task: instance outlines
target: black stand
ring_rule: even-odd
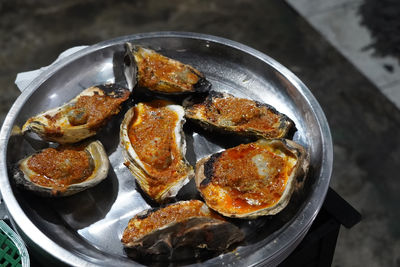
[[[326,267],[331,266],[335,250],[336,243],[341,225],[350,228],[361,221],[361,214],[335,192],[333,189],[329,188],[325,201],[321,209],[309,231],[297,248],[278,266],[283,267],[290,267],[294,266],[299,267]]]

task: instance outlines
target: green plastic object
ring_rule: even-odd
[[[20,267],[30,266],[29,255],[23,241],[21,239],[3,220],[0,220],[0,267],[7,267],[22,266]]]

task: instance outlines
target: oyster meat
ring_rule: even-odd
[[[164,100],[156,100],[146,103],[140,103],[133,107],[126,113],[120,129],[120,138],[125,160],[125,164],[130,170],[142,189],[149,197],[158,202],[162,202],[168,198],[176,195],[182,186],[186,184],[194,175],[193,167],[185,160],[186,146],[185,136],[182,128],[185,121],[183,107]]]
[[[178,61],[164,56],[150,49],[129,43],[125,43],[125,48],[126,50],[124,59],[125,77],[130,88],[137,84],[140,87],[145,87],[152,91],[169,94],[174,94],[196,92],[203,92],[208,91],[211,86],[211,82],[207,81],[202,73],[190,65],[184,64]]]
[[[107,177],[109,168],[109,161],[103,146],[100,141],[93,141],[89,143],[69,145],[61,145],[56,148],[47,148],[24,159],[18,162],[17,167],[14,173],[14,178],[17,184],[22,186],[26,189],[43,196],[66,196],[78,193],[88,188],[95,186]]]
[[[239,98],[227,93],[223,93],[214,91],[210,91],[207,97],[200,101],[188,98],[184,101],[185,113],[186,118],[190,119],[204,127],[223,132],[228,132],[251,137],[274,138],[280,138],[285,137],[294,125],[293,121],[285,115],[278,112],[272,106],[249,99]]]
[[[86,89],[69,102],[59,107],[46,111],[28,119],[22,128],[22,134],[32,130],[43,139],[49,141],[53,141],[61,144],[74,143],[89,137],[95,135],[102,126],[114,115],[119,113],[121,104],[130,97],[130,91],[115,84],[107,84],[90,87]]]
[[[254,218],[264,215],[274,215],[286,207],[294,190],[298,190],[303,184],[309,163],[308,157],[304,148],[291,140],[281,139],[260,139],[255,142],[237,146],[201,159],[196,165],[196,185],[207,205],[224,216],[242,218]]]
[[[179,260],[190,259],[203,254],[200,252],[221,252],[225,251],[235,244],[243,240],[244,236],[240,229],[209,209],[202,201],[196,200],[181,201],[156,210],[152,209],[142,212],[130,220],[123,234],[121,241],[127,249],[129,255],[135,257],[143,257],[150,256],[154,259],[161,260]]]

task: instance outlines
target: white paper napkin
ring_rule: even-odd
[[[15,83],[21,92],[38,76],[44,71],[57,62],[61,59],[74,53],[84,48],[89,47],[87,46],[77,46],[66,50],[60,54],[56,60],[51,64],[48,66],[43,67],[39,69],[25,72],[18,73],[16,77]]]

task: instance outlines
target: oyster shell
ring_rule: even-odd
[[[120,129],[120,138],[126,163],[125,164],[130,170],[144,192],[151,198],[158,202],[162,202],[168,198],[175,196],[183,185],[184,185],[195,175],[192,166],[185,160],[186,144],[184,133],[182,127],[185,121],[183,108],[170,102],[162,100],[156,100],[148,103],[140,103],[133,107],[126,113]]]
[[[239,98],[227,93],[222,93],[211,90],[208,96],[200,101],[188,98],[184,101],[185,113],[186,118],[190,119],[204,127],[223,132],[228,132],[246,136],[248,137],[277,138],[285,137],[294,125],[293,121],[285,115],[278,112],[272,106],[249,99]]]
[[[281,139],[261,139],[255,142],[240,145],[202,159],[196,164],[196,186],[209,207],[215,210],[224,216],[242,218],[254,218],[264,215],[273,215],[281,211],[288,203],[293,192],[301,188],[309,165],[309,160],[304,148],[291,140]]]
[[[56,148],[48,148],[27,157],[18,162],[17,167],[14,173],[14,178],[17,184],[22,186],[26,189],[43,196],[67,196],[75,194],[98,184],[107,177],[109,168],[109,161],[103,146],[100,141],[94,141],[84,144],[66,145],[62,145]]]
[[[239,228],[212,211],[202,202],[198,200],[191,200],[178,202],[156,210],[152,209],[142,212],[130,220],[123,234],[121,241],[128,250],[129,255],[135,257],[142,256],[151,256],[160,260],[168,259],[171,260],[177,260],[190,259],[197,256],[203,252],[222,252],[227,250],[231,245],[239,242],[244,239],[244,235]]]
[[[164,56],[158,53],[153,50],[129,43],[125,43],[125,51],[124,63],[126,79],[129,87],[133,87],[137,83],[139,87],[145,87],[156,92],[170,94],[174,94],[196,92],[203,92],[208,91],[211,85],[209,81],[207,81],[202,73],[193,67],[182,63],[176,60]]]
[[[69,102],[59,107],[46,111],[28,119],[22,128],[22,134],[32,130],[43,139],[49,141],[53,141],[62,144],[71,143],[75,143],[96,134],[101,127],[109,120],[111,116],[119,113],[121,104],[130,97],[130,91],[115,84],[102,85],[94,86],[86,89]]]

